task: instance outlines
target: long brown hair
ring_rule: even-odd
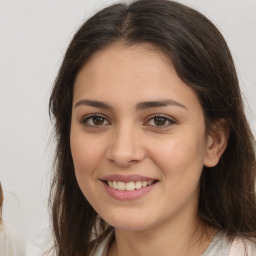
[[[226,232],[229,237],[240,236],[249,238],[256,237],[255,166],[255,153],[253,147],[254,139],[245,116],[237,76],[231,54],[225,40],[217,29],[206,17],[194,10],[176,2],[165,0],[138,0],[129,5],[123,4],[116,4],[102,10],[85,22],[74,36],[68,48],[54,85],[50,99],[50,111],[53,117],[57,145],[50,201],[55,242],[55,252],[57,256],[89,255],[90,249],[90,241],[94,235],[96,243],[110,232],[111,228],[100,218],[100,228],[94,229],[98,219],[97,214],[88,202],[80,190],[75,177],[73,163],[70,148],[70,130],[73,89],[74,81],[78,72],[93,54],[114,42],[121,41],[129,45],[147,43],[154,45],[169,57],[181,79],[196,92],[205,113],[207,127],[210,127],[213,122],[220,119],[225,119],[229,128],[229,139],[227,147],[218,165],[212,168],[204,168],[200,182],[200,193],[198,214],[202,221],[211,226]],[[94,234],[95,229],[100,232]]]

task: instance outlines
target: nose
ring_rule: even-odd
[[[143,147],[139,134],[136,133],[136,129],[135,128],[123,127],[113,131],[113,134],[110,139],[111,140],[107,149],[106,155],[107,159],[120,167],[126,168],[136,163],[140,162],[146,157],[146,153],[144,148]]]

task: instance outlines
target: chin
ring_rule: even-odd
[[[146,218],[138,214],[135,214],[138,216],[128,216],[123,214],[122,217],[118,216],[109,218],[107,217],[103,219],[108,223],[108,224],[116,229],[126,231],[132,231],[136,232],[145,230],[149,228],[152,224],[149,219]]]
[[[133,232],[137,232],[146,230],[148,227],[148,225],[131,222],[127,223],[113,223],[115,224],[110,226],[112,226],[116,229],[124,231]]]

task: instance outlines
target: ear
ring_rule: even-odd
[[[220,119],[213,124],[210,129],[207,136],[207,146],[205,155],[204,160],[204,166],[209,167],[213,167],[217,165],[220,159],[226,148],[228,142],[229,134],[229,129],[226,120],[222,119]]]

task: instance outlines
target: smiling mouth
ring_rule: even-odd
[[[109,187],[115,190],[124,191],[131,191],[138,190],[142,188],[144,188],[150,186],[155,183],[159,181],[155,180],[155,181],[152,180],[148,181],[132,181],[128,182],[114,181],[104,181]]]

